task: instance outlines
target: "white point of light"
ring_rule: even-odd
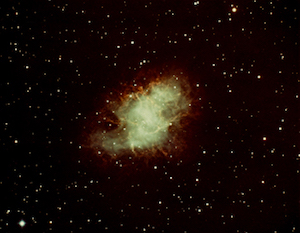
[[[18,223],[21,228],[23,228],[26,224],[26,223],[23,219],[18,222]]]
[[[233,7],[235,8],[232,8],[232,12],[234,13],[237,12],[237,8]]]
[[[189,104],[187,97],[182,94],[182,87],[177,79],[170,79],[165,82],[151,86],[148,92],[141,94],[132,93],[129,97],[115,112],[120,122],[117,128],[104,134],[102,140],[102,145],[105,150],[112,154],[117,154],[123,150],[130,150],[134,152],[137,149],[149,149],[156,146],[163,146],[168,143],[171,137],[171,133],[169,131],[169,127],[175,127],[179,124],[181,116],[187,112]]]

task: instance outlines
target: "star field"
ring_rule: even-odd
[[[1,15],[0,28],[2,40],[0,54],[1,73],[0,84],[0,108],[1,114],[0,153],[2,157],[0,183],[0,232],[139,232],[192,233],[197,232],[275,233],[300,232],[299,217],[299,156],[299,5],[295,1],[271,0],[234,1],[210,0],[198,1],[172,0],[80,1],[34,0],[30,1],[9,1],[0,5]],[[105,150],[90,148],[88,144],[91,133],[95,130],[105,133],[117,126],[111,122],[115,114],[107,111],[108,107],[125,94],[125,87],[139,88],[142,83],[150,82],[156,74],[169,73],[177,69],[188,78],[192,101],[188,107],[193,115],[177,133],[181,140],[172,142],[174,150],[162,157],[136,158],[130,154],[115,159],[108,156]]]

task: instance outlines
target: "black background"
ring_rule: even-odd
[[[1,50],[0,101],[1,135],[0,139],[1,169],[0,185],[1,189],[0,227],[3,232],[215,232],[300,232],[299,227],[299,87],[298,6],[295,1],[215,1],[186,1],[182,0],[140,1],[52,1],[40,0],[36,1],[11,1],[1,2]],[[182,69],[188,78],[198,105],[198,118],[187,127],[188,140],[181,139],[189,145],[176,159],[168,158],[153,159],[149,162],[138,160],[121,168],[115,161],[104,161],[89,150],[80,146],[87,140],[88,130],[95,120],[95,112],[104,107],[110,91],[122,92],[120,82],[130,82],[141,72],[164,69],[169,67]],[[17,224],[23,219],[27,224],[22,228]],[[237,12],[232,12],[232,7],[237,7]]]

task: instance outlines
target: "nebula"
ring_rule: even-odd
[[[129,152],[138,155],[145,155],[145,151],[160,151],[167,154],[173,148],[177,148],[176,136],[182,127],[182,121],[183,117],[188,115],[191,101],[189,97],[190,87],[187,82],[183,77],[180,78],[176,75],[170,75],[165,77],[161,77],[148,84],[146,88],[137,86],[135,90],[126,94],[119,103],[113,104],[110,110],[114,115],[114,120],[109,117],[105,117],[106,121],[110,122],[116,126],[113,130],[101,130],[93,136],[93,145],[109,154],[114,156]]]

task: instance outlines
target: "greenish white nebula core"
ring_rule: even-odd
[[[119,123],[116,129],[106,132],[103,136],[102,147],[111,154],[117,154],[124,150],[129,150],[134,151],[146,149],[150,149],[154,147],[163,147],[171,141],[173,137],[171,128],[177,127],[179,125],[181,117],[188,111],[189,105],[188,100],[185,94],[187,90],[182,90],[183,87],[179,81],[173,77],[161,83],[153,85],[144,93],[134,93],[125,100],[120,107],[114,111],[119,120]]]

